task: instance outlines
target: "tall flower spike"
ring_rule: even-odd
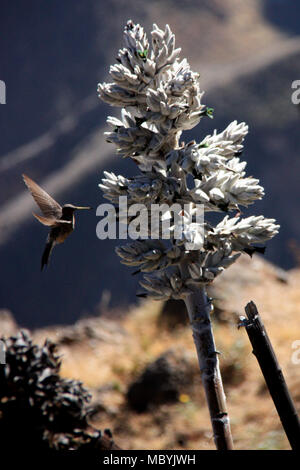
[[[162,30],[155,24],[151,33],[151,45],[142,27],[129,20],[124,31],[124,48],[119,51],[116,65],[110,67],[110,72],[113,82],[109,84],[98,84],[99,97],[112,105],[121,107],[121,118],[109,117],[108,122],[113,129],[105,134],[108,141],[116,145],[117,153],[124,157],[131,157],[144,173],[131,178],[106,172],[100,186],[106,198],[118,206],[119,196],[126,196],[129,207],[136,203],[142,203],[149,209],[152,204],[183,205],[188,203],[193,211],[197,204],[203,204],[205,213],[212,211],[227,212],[252,204],[263,197],[264,191],[257,179],[245,176],[246,163],[239,160],[248,127],[244,122],[233,121],[224,130],[205,137],[199,143],[193,142],[180,146],[179,139],[182,131],[194,127],[203,116],[210,114],[201,102],[202,94],[198,81],[199,75],[191,70],[186,59],[179,60],[180,49],[175,49],[175,37],[168,25]],[[160,271],[166,269],[172,264],[180,264],[184,257],[190,257],[190,243],[194,242],[194,251],[198,250],[201,255],[196,263],[199,272],[196,276],[195,266],[191,267],[193,274],[185,281],[195,283],[196,278],[202,283],[208,283],[231,263],[220,261],[229,259],[232,263],[237,257],[232,252],[242,252],[252,254],[258,244],[264,243],[277,233],[279,227],[273,219],[266,219],[262,216],[230,219],[227,215],[216,227],[206,230],[192,219],[185,226],[180,239],[174,239],[174,224],[170,232],[169,246],[157,248],[151,246],[151,240],[142,240],[131,245],[131,250],[125,247],[116,249],[124,263],[130,266],[138,266],[141,271]],[[143,286],[152,294],[149,277]],[[157,225],[154,229],[155,238],[161,232]],[[169,281],[165,280],[168,286],[166,298],[170,297]],[[192,183],[187,184],[187,175],[192,175]],[[171,228],[175,220],[170,216]],[[176,298],[182,294],[177,289]],[[214,261],[220,257],[219,265]],[[166,278],[160,276],[160,283]],[[160,218],[166,217],[163,211]],[[175,249],[176,255],[172,257]]]
[[[137,165],[142,173],[130,178],[105,172],[100,187],[108,199],[118,207],[121,197],[125,195],[129,210],[136,203],[143,204],[148,214],[144,220],[145,224],[153,221],[149,211],[155,205],[161,207],[158,217],[148,238],[143,237],[116,249],[123,263],[145,273],[141,285],[144,289],[140,296],[150,296],[156,299],[184,299],[189,315],[211,416],[215,440],[218,449],[232,449],[232,442],[217,358],[210,321],[211,307],[204,288],[233,263],[243,252],[251,256],[255,251],[264,252],[263,244],[275,235],[279,228],[274,219],[267,219],[262,216],[238,217],[229,217],[228,212],[235,211],[240,215],[240,206],[247,207],[263,197],[264,190],[257,179],[245,175],[246,162],[240,160],[248,125],[233,120],[222,132],[215,131],[198,142],[180,143],[181,132],[196,126],[203,117],[212,117],[212,109],[205,106],[202,102],[203,93],[199,85],[199,74],[192,71],[187,60],[178,58],[181,50],[175,47],[175,37],[168,24],[163,31],[155,24],[151,33],[152,41],[148,40],[143,28],[129,20],[124,29],[124,47],[118,52],[117,64],[110,67],[111,83],[98,84],[99,97],[108,104],[121,108],[120,118],[109,117],[107,121],[112,128],[106,133],[107,141],[115,144],[117,153],[123,157],[130,157]],[[200,204],[205,215],[216,210],[226,216],[215,226],[203,220],[197,220],[197,212]],[[181,221],[185,224],[180,231]]]

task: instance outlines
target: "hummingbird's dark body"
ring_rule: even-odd
[[[65,240],[71,233],[74,229],[75,225],[75,219],[74,212],[78,209],[90,209],[90,207],[85,207],[75,206],[71,204],[66,204],[62,206],[58,203],[45,191],[39,186],[32,179],[25,175],[23,175],[24,181],[31,193],[33,197],[43,213],[43,216],[33,214],[41,223],[51,227],[50,233],[49,233],[44,251],[42,256],[41,269],[48,264],[49,257],[53,248],[56,244],[63,243]]]

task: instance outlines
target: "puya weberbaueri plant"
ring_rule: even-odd
[[[241,206],[248,206],[263,197],[264,191],[258,180],[245,175],[246,162],[240,161],[244,140],[249,128],[245,123],[232,122],[220,134],[216,131],[199,142],[192,141],[186,144],[179,141],[182,131],[191,129],[199,123],[202,117],[212,117],[213,110],[202,104],[202,94],[199,84],[199,75],[191,70],[186,59],[179,60],[180,49],[175,48],[175,37],[168,25],[162,31],[154,23],[151,35],[151,45],[141,25],[128,21],[124,33],[124,48],[119,50],[116,64],[110,67],[111,83],[98,84],[99,97],[108,104],[121,108],[121,118],[107,117],[112,129],[106,133],[107,141],[115,144],[119,156],[131,158],[140,170],[138,175],[130,178],[105,172],[100,186],[105,196],[118,208],[121,195],[126,197],[129,210],[131,206],[138,203],[149,209],[154,205],[161,205],[160,222],[169,220],[169,239],[166,240],[166,229],[156,228],[148,238],[144,236],[116,249],[124,265],[137,267],[139,272],[146,273],[140,284],[146,291],[140,295],[148,295],[158,299],[183,299],[186,304],[192,329],[212,423],[215,443],[218,449],[229,449],[233,447],[229,421],[210,318],[212,307],[206,292],[206,286],[235,261],[243,252],[251,255],[256,251],[263,251],[262,245],[277,233],[279,227],[274,220],[261,216],[241,217]],[[213,211],[225,216],[218,224],[213,225],[206,220],[206,214]],[[200,204],[205,215],[203,220],[195,218]],[[174,236],[179,223],[182,227],[179,238]],[[174,203],[179,212],[171,210]]]

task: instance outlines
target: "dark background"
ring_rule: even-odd
[[[98,185],[104,168],[127,175],[136,173],[134,163],[115,156],[113,146],[106,145],[103,138],[107,114],[118,115],[119,111],[103,104],[96,96],[97,83],[108,79],[108,70],[122,44],[122,31],[128,18],[143,24],[148,33],[154,21],[162,28],[167,22],[176,35],[177,42],[195,70],[199,71],[205,93],[204,102],[215,109],[213,122],[208,119],[182,137],[186,141],[194,137],[198,141],[216,128],[221,131],[231,120],[246,121],[250,127],[244,157],[248,162],[247,173],[260,179],[266,193],[265,198],[250,208],[245,214],[263,214],[277,219],[281,226],[280,234],[268,244],[266,259],[288,270],[297,264],[297,250],[300,231],[299,206],[300,162],[299,107],[291,103],[292,81],[300,79],[300,2],[278,0],[238,2],[234,0],[190,0],[183,2],[172,0],[145,2],[136,0],[37,1],[1,1],[0,79],[6,82],[6,104],[0,106],[1,147],[0,152],[0,308],[10,308],[20,325],[35,326],[56,323],[70,323],[86,313],[96,313],[103,291],[111,306],[125,308],[134,301],[139,279],[131,276],[128,269],[120,264],[113,250],[119,242],[97,240],[95,231],[97,222],[95,211],[79,214],[76,230],[65,244],[55,249],[48,270],[40,273],[40,258],[48,231],[30,216],[34,208],[20,176],[24,172],[50,191],[62,203],[69,202],[96,207],[103,201]]]

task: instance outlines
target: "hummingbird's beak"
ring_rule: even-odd
[[[93,208],[91,207],[86,207],[76,206],[75,209],[78,210],[89,210]]]

